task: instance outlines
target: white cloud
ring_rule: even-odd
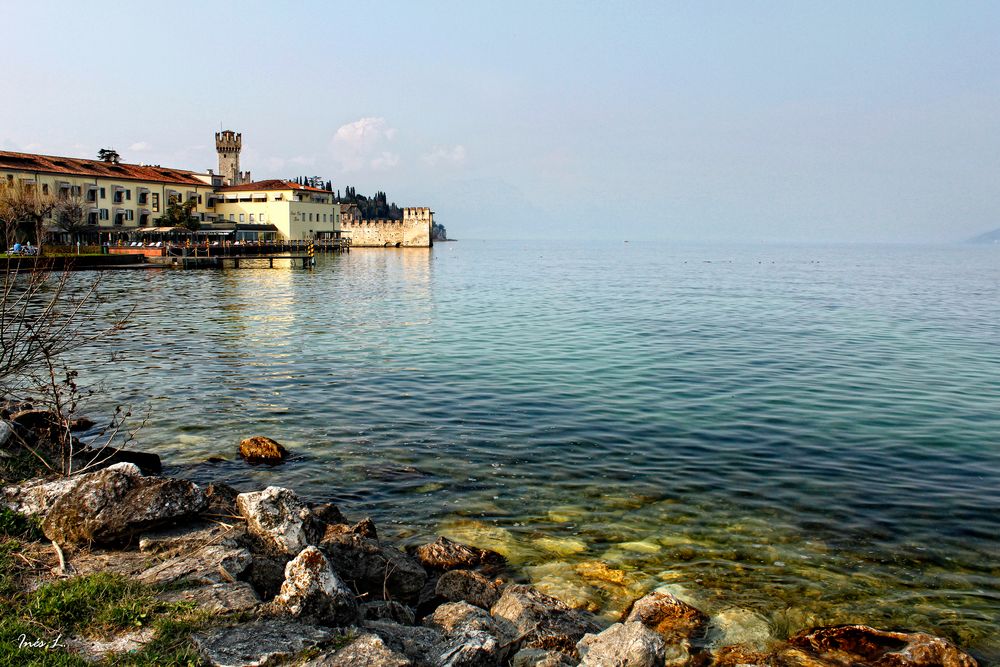
[[[356,121],[343,125],[337,130],[331,143],[331,148],[345,171],[355,171],[367,168],[383,170],[395,167],[400,161],[399,156],[387,150],[388,144],[392,142],[397,133],[397,129],[389,127],[385,119],[380,117],[365,117]]]
[[[423,155],[421,159],[430,166],[445,165],[459,165],[464,163],[466,158],[466,150],[463,145],[456,145],[450,148],[441,146],[435,148],[430,153]]]
[[[129,146],[129,150],[135,152],[142,152],[150,150],[153,147],[147,142],[143,141],[139,141],[134,143]]]
[[[380,156],[371,160],[370,165],[371,169],[378,171],[384,171],[396,167],[400,161],[400,155],[389,152],[383,152]]]

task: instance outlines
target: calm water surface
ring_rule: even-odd
[[[139,441],[179,471],[203,481],[222,480],[246,488],[270,484],[291,486],[312,500],[335,500],[349,516],[373,515],[385,535],[417,542],[442,534],[505,552],[537,586],[610,617],[637,594],[663,585],[715,613],[733,606],[753,610],[780,637],[818,623],[857,622],[935,632],[955,639],[991,664],[1000,659],[1000,247],[744,247],[622,244],[549,244],[470,241],[409,250],[361,250],[320,260],[316,270],[149,271],[106,274],[102,290],[111,308],[137,307],[129,328],[114,340],[118,358],[89,372],[105,386],[91,414],[128,402],[151,413]],[[288,445],[296,459],[279,468],[247,467],[233,454],[240,438],[266,434]],[[595,571],[595,559],[627,573],[619,583]],[[205,465],[211,455],[230,460]]]

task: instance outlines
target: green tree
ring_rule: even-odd
[[[88,206],[81,197],[75,196],[58,197],[53,213],[54,225],[59,229],[70,234],[74,241],[79,240],[82,233],[88,229],[87,220]]]
[[[171,227],[180,227],[188,229],[192,231],[197,231],[201,225],[197,217],[192,214],[197,203],[193,200],[189,200],[185,202],[172,201],[168,204],[162,217],[157,220],[158,226]]]
[[[97,156],[99,160],[110,163],[117,164],[120,162],[120,154],[113,148],[103,148],[98,151]]]

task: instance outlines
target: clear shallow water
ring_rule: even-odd
[[[105,276],[102,291],[111,307],[137,306],[129,328],[114,340],[118,358],[89,372],[107,388],[89,413],[123,402],[150,408],[139,442],[188,476],[243,486],[286,485],[315,500],[334,500],[351,516],[372,515],[386,535],[416,542],[441,533],[505,552],[538,586],[609,616],[642,591],[667,584],[712,612],[735,606],[757,611],[779,636],[819,623],[864,622],[948,635],[994,665],[1000,661],[1000,252],[1000,248],[700,246],[467,242],[420,250],[356,250],[342,257],[322,257],[316,271],[278,270],[117,272]],[[279,468],[247,467],[234,454],[241,437],[267,434],[292,448],[296,459]],[[599,558],[624,574],[604,574],[591,564]],[[208,456],[224,456],[228,462],[203,464]]]

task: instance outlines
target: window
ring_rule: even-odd
[[[103,209],[100,209],[100,219],[103,220],[108,220],[109,218],[109,210],[105,208],[101,208]]]
[[[129,190],[125,190],[125,199],[128,201],[132,200],[131,199],[131,191]]]
[[[134,220],[134,211],[132,210],[126,210],[125,213],[125,220],[131,221]]]
[[[141,191],[137,193],[137,202],[141,205],[145,205],[148,203],[149,195],[146,191]]]
[[[151,193],[152,201],[152,210],[155,212],[159,212],[160,208],[160,193]]]
[[[234,214],[230,213],[232,214],[229,214],[229,219],[230,221],[234,221],[235,219]]]
[[[86,201],[91,202],[96,202],[97,198],[97,191],[96,187],[88,188],[86,199]]]
[[[148,223],[149,218],[149,214],[141,214],[139,218],[138,226],[143,227],[147,225]]]
[[[48,195],[49,193],[49,188],[48,184],[43,184],[42,187],[42,194],[44,195]]]
[[[254,215],[255,214],[251,213],[249,215],[249,222],[252,223],[254,222]]]
[[[88,214],[88,224],[93,225],[98,225],[98,212],[94,211],[90,211]]]
[[[106,190],[103,186],[99,188],[100,198],[105,200],[106,196]]]
[[[242,222],[240,223],[245,222],[245,214],[241,213],[239,215],[239,221]]]
[[[82,190],[81,186],[76,185],[72,185],[70,189],[71,193],[71,196],[77,197],[81,196]]]
[[[124,199],[124,191],[120,190],[115,190],[113,196],[113,203],[122,203]]]

